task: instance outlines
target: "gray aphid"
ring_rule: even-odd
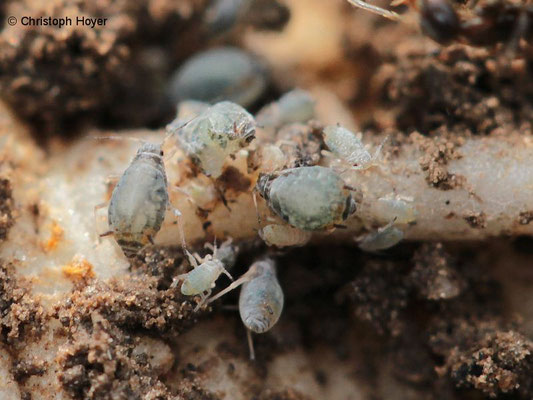
[[[339,224],[356,211],[356,204],[350,192],[351,188],[347,187],[342,178],[335,172],[329,168],[318,166],[311,167],[300,167],[285,170],[279,173],[269,174],[260,176],[256,188],[267,203],[270,209],[291,225],[300,229],[310,231],[331,228]]]
[[[253,140],[255,136],[255,121],[252,115],[239,105],[234,103],[225,101],[216,104],[210,107],[184,126],[176,130],[178,143],[181,147],[201,168],[205,174],[218,178],[222,173],[222,169],[227,157],[233,154]]]
[[[255,359],[251,332],[260,333],[264,333],[271,329],[278,321],[282,312],[284,303],[284,297],[283,292],[277,278],[275,265],[273,259],[267,258],[252,264],[246,273],[226,288],[208,300],[208,304],[214,301],[240,285],[243,286],[240,293],[239,300],[239,310],[241,318],[247,330],[248,341],[250,352],[250,359]]]
[[[181,66],[171,79],[169,96],[176,104],[181,101],[190,99],[213,103],[225,100],[231,101],[247,107],[253,104],[264,92],[268,83],[266,68],[255,56],[233,47],[221,47],[196,54]]]
[[[161,227],[169,201],[167,189],[167,180],[162,158],[163,153],[160,145],[145,143],[140,147],[131,163],[119,180],[113,191],[108,209],[109,234],[113,235],[127,257],[133,256],[144,246],[151,243]]]
[[[245,326],[250,330],[256,333],[264,333],[271,329],[277,322],[281,314],[284,303],[284,297],[283,292],[277,278],[273,259],[265,259],[254,263],[250,268],[252,277],[250,280],[243,283],[239,298],[239,310],[241,318]]]
[[[270,128],[268,127],[278,128],[284,125],[294,123],[304,123],[311,119],[315,116],[315,100],[309,92],[299,89],[294,89],[283,95],[279,100],[264,107],[257,115],[257,119],[258,125],[264,128]]]
[[[375,232],[366,235],[362,238],[358,240],[358,245],[363,251],[370,252],[375,252],[387,249],[392,247],[399,243],[404,237],[404,232],[398,228],[393,226],[394,220],[385,226],[380,228]]]

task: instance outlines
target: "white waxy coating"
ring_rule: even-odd
[[[302,246],[309,242],[312,236],[311,232],[305,231],[286,225],[281,225],[271,224],[262,228],[259,232],[260,235],[267,245],[280,247],[297,246]]]
[[[260,193],[266,200],[271,209],[291,225],[300,229],[310,231],[328,228],[340,223],[355,211],[355,204],[344,182],[335,171],[329,168],[318,166],[287,169],[275,177],[275,174],[262,176],[259,180],[257,187]]]
[[[216,178],[220,176],[227,157],[235,153],[241,148],[246,146],[255,136],[255,119],[245,109],[234,103],[228,102],[222,102],[210,107],[193,120],[177,131],[177,140],[183,149],[201,168],[205,174]]]
[[[373,252],[387,249],[399,243],[403,239],[404,235],[403,231],[395,227],[390,223],[374,232],[369,234],[365,236],[358,242],[358,246],[363,250],[367,252]]]
[[[243,284],[239,298],[239,310],[241,318],[245,326],[250,330],[256,333],[263,333],[271,329],[277,322],[282,312],[284,301],[284,296],[276,276],[276,272],[273,260],[269,259],[255,262],[250,268],[250,270],[255,269],[255,274],[251,279]]]
[[[169,201],[167,189],[167,181],[162,159],[161,146],[147,143],[141,146],[135,157],[114,188],[108,210],[109,227],[117,241],[127,256],[136,253],[139,248],[149,243],[150,238],[154,237],[160,229]]]
[[[336,156],[350,164],[356,166],[365,167],[374,159],[365,148],[361,140],[352,132],[340,126],[327,126],[323,131],[324,141],[329,150]]]

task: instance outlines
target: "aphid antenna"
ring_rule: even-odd
[[[140,143],[144,144],[149,143],[149,141],[139,138],[123,135],[125,136],[119,135],[111,135],[107,136],[93,136],[89,137],[89,139],[94,140],[115,140],[122,141],[126,140]]]
[[[185,122],[181,125],[177,127],[173,128],[171,128],[169,123],[166,127],[167,132],[161,143],[161,146],[165,146],[164,145],[169,138],[185,127],[190,123],[196,119],[196,117],[195,117]],[[175,154],[178,150],[174,147],[169,153],[164,156],[163,160],[166,161],[170,160]]]
[[[250,356],[250,360],[255,360],[255,354],[253,342],[252,333],[250,329],[246,328],[247,334],[247,340],[249,348]]]
[[[103,202],[105,203],[101,203],[94,206],[94,223],[95,223],[94,227],[96,235],[98,239],[98,243],[100,244],[101,242],[101,238],[108,235],[106,231],[104,234],[99,234],[98,231],[98,220],[97,211],[102,208],[106,207],[108,204],[108,202]]]
[[[377,6],[367,3],[362,0],[346,0],[352,5],[370,12],[395,21],[401,20],[402,17],[394,11],[387,10]]]
[[[230,285],[206,301],[206,306],[239,286],[251,280],[256,277],[257,273],[256,268],[251,268],[239,278],[231,283]]]
[[[259,227],[261,230],[261,227],[262,223],[260,214],[258,208],[257,199],[257,195],[255,187],[252,193],[252,196],[256,213],[257,218]]]

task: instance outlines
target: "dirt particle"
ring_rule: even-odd
[[[275,391],[270,389],[266,389],[262,394],[258,396],[258,400],[313,400],[309,397],[304,395],[297,391],[293,389],[288,389],[281,391]]]
[[[76,282],[87,281],[95,277],[92,264],[86,260],[82,258],[74,258],[70,263],[62,267],[62,272],[64,276]]]
[[[427,244],[420,247],[415,254],[413,258],[414,266],[410,273],[410,278],[422,297],[431,300],[439,300],[450,299],[458,296],[464,288],[465,283],[455,268],[454,262],[450,255],[445,251],[441,243],[435,244]]]
[[[13,202],[11,185],[9,180],[4,178],[0,178],[0,242],[6,239],[9,230],[14,223],[14,219],[12,214],[13,206]]]
[[[532,220],[533,222],[533,211],[523,211],[525,212],[520,212],[519,216],[518,221],[520,225],[528,225]]]
[[[447,167],[449,161],[461,158],[461,154],[458,150],[464,141],[459,138],[449,139],[443,136],[432,138],[425,137],[418,133],[413,133],[410,137],[412,141],[418,145],[420,150],[423,154],[419,160],[420,167],[426,174],[426,181],[432,186],[442,190],[450,190],[462,187],[467,183],[465,177],[457,174],[449,173]]]
[[[220,185],[221,189],[224,193],[228,190],[234,191],[237,194],[241,192],[245,192],[249,189],[251,184],[251,180],[240,172],[237,168],[230,166],[223,171],[221,176],[217,179],[217,183]]]
[[[9,264],[0,264],[0,340],[8,344],[24,340],[26,335],[38,335],[41,331],[44,325],[47,316],[43,308],[38,301],[33,298],[27,285],[22,279],[15,277],[15,272],[13,266]]]
[[[50,228],[50,238],[46,241],[41,244],[42,249],[46,252],[50,252],[56,249],[60,243],[64,236],[64,231],[62,227],[55,221],[53,221]]]
[[[478,213],[470,213],[470,214],[463,217],[463,218],[468,224],[471,228],[478,229],[482,229],[486,228],[487,224],[487,222],[486,215],[482,212]]]
[[[34,357],[29,360],[20,360],[14,363],[12,368],[12,372],[14,377],[17,382],[22,383],[26,380],[31,376],[36,375],[42,375],[46,370],[47,365],[44,361]]]

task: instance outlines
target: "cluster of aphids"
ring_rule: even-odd
[[[475,46],[492,46],[499,43],[507,43],[514,46],[521,38],[529,42],[533,37],[533,5],[512,3],[506,0],[495,0],[485,1],[482,5],[477,5],[477,1],[468,2],[473,4],[473,8],[464,7],[464,17],[459,14],[449,0],[394,0],[393,5],[409,4],[419,12],[420,25],[423,32],[438,43],[445,45],[455,42],[460,42]],[[362,0],[347,0],[353,5],[378,14],[390,19],[400,20],[401,16],[394,12],[369,4]]]
[[[247,158],[260,157],[260,171],[253,193],[254,202],[258,193],[276,217],[268,216],[263,227],[258,210],[259,235],[267,245],[279,247],[302,246],[310,240],[313,232],[322,232],[344,227],[343,223],[356,212],[358,196],[354,195],[356,189],[346,184],[343,174],[372,168],[379,164],[381,145],[372,156],[357,135],[340,126],[327,126],[320,129],[322,148],[316,148],[316,154],[307,155],[308,161],[294,161],[292,156],[300,151],[296,136],[283,137],[282,132],[292,126],[302,126],[315,117],[315,101],[309,93],[297,88],[260,110],[255,118],[240,105],[232,101],[210,103],[197,100],[179,100],[177,118],[167,126],[167,135],[164,140],[172,139],[202,173],[214,181],[222,175],[228,160],[241,150],[252,146]],[[179,286],[183,296],[201,296],[196,311],[242,284],[238,308],[248,332],[264,333],[279,320],[283,306],[283,293],[276,276],[275,260],[269,257],[256,260],[244,275],[213,297],[211,293],[219,276],[223,273],[233,279],[227,270],[235,261],[237,248],[227,241],[203,258],[188,251],[183,230],[181,232],[183,249],[193,269],[187,273],[176,277],[172,286]],[[151,244],[161,227],[167,209],[171,209],[161,144],[144,143],[114,188],[108,208],[109,230],[127,257],[137,254],[140,249]],[[181,68],[174,80],[177,92],[183,95],[188,93],[204,100],[215,98],[221,94],[243,104],[256,97],[263,84],[252,60],[235,49],[224,48],[197,55]],[[373,207],[386,221],[381,228],[357,240],[360,248],[367,251],[378,251],[396,245],[403,237],[403,230],[398,227],[413,223],[416,214],[407,200],[392,195],[377,200]],[[213,85],[213,64],[219,71],[226,71],[219,84]],[[234,72],[247,72],[257,80],[245,79],[246,85],[242,86],[242,76]],[[257,129],[261,129],[262,141],[252,145]],[[212,60],[232,62],[232,68],[220,68],[223,63]],[[327,167],[318,165],[321,158],[331,161]],[[203,72],[212,79],[207,86]],[[174,209],[180,225],[180,212]],[[216,95],[210,92],[215,87]]]

